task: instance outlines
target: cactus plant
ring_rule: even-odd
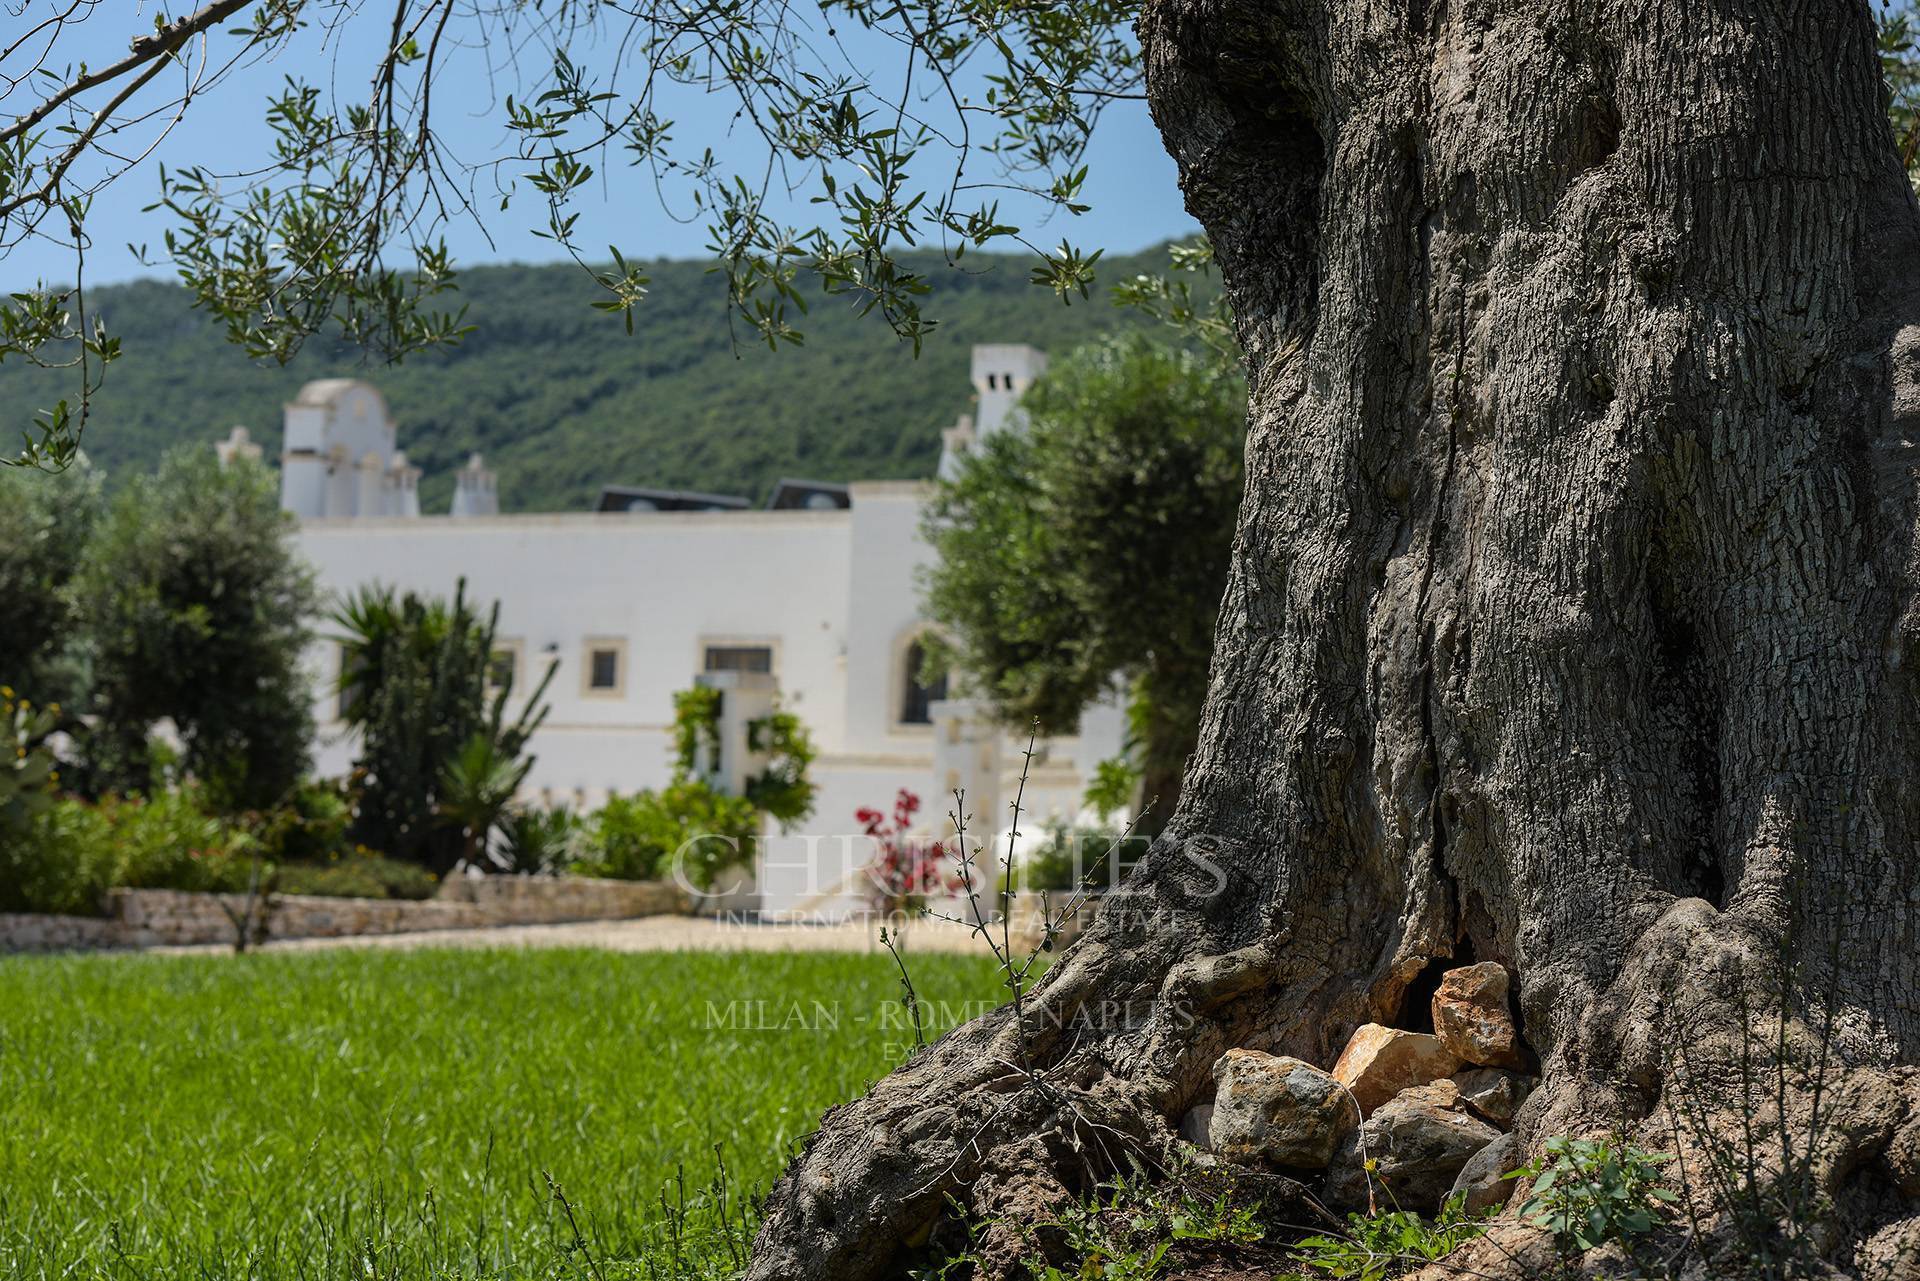
[[[45,741],[58,725],[58,706],[39,708],[15,694],[11,688],[0,685],[0,758],[0,817],[0,831],[22,831],[33,818],[51,805],[57,776],[55,758]]]

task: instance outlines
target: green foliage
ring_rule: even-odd
[[[1462,1198],[1450,1198],[1437,1218],[1430,1220],[1412,1212],[1396,1211],[1374,1215],[1350,1213],[1346,1233],[1311,1235],[1298,1243],[1300,1269],[1291,1281],[1308,1281],[1322,1277],[1351,1281],[1384,1281],[1441,1258],[1486,1229],[1483,1221],[1465,1210]]]
[[[608,1281],[720,1281],[738,1274],[726,1246],[753,1232],[753,1206],[823,1109],[851,1098],[895,1064],[902,1017],[897,981],[883,955],[620,953],[589,949],[430,949],[260,953],[236,965],[233,957],[21,956],[0,963],[0,1156],[0,1274],[19,1281],[116,1277],[130,1260],[141,1277],[223,1281],[362,1277],[393,1281],[592,1281],[539,1172],[562,1183]],[[996,997],[995,973],[984,957],[928,955],[916,962],[932,1035]],[[774,1032],[732,1015],[761,996],[772,1010],[832,1008],[840,1018]],[[715,1187],[715,1143],[722,1142],[734,1185],[724,1206]]]
[[[252,831],[265,859],[275,864],[334,859],[348,851],[347,835],[353,808],[340,783],[311,779],[298,786],[285,805],[253,817]]]
[[[591,12],[573,4],[441,9],[401,4],[384,31],[375,15],[306,0],[215,0],[178,19],[139,14],[117,32],[90,33],[123,14],[67,16],[23,52],[13,83],[31,86],[0,133],[0,253],[25,240],[71,249],[74,287],[25,291],[0,304],[0,354],[62,373],[56,407],[23,421],[23,462],[59,464],[71,456],[124,333],[101,325],[102,304],[83,289],[92,198],[138,165],[128,158],[185,112],[205,112],[232,68],[274,59],[295,71],[263,102],[226,105],[263,123],[267,145],[232,172],[179,164],[159,170],[165,259],[246,354],[286,362],[322,332],[390,360],[459,343],[473,327],[445,298],[456,276],[442,236],[448,219],[478,216],[470,198],[484,186],[490,220],[512,217],[573,259],[596,312],[635,332],[655,276],[611,247],[612,266],[588,262],[575,234],[580,196],[601,189],[595,166],[615,160],[645,168],[672,216],[702,219],[730,326],[769,349],[802,343],[801,319],[823,295],[837,312],[880,320],[915,354],[945,321],[933,285],[966,254],[991,246],[1020,249],[1025,276],[1067,305],[1090,296],[1101,251],[1039,243],[1001,212],[1001,193],[1013,189],[1040,215],[1085,213],[1086,147],[1105,108],[1140,95],[1143,73],[1130,2],[1074,0],[1043,6],[899,6],[847,0],[800,24],[778,3],[638,4],[624,11],[617,55]],[[658,112],[686,85],[722,102],[710,112],[736,121],[723,156],[687,140]],[[498,146],[483,155],[443,146],[435,124],[448,113],[493,115]],[[835,24],[860,27],[895,54],[873,73],[853,69]],[[485,78],[449,73],[453,52],[487,45],[541,53],[490,64]],[[766,189],[773,175],[814,214],[793,226],[778,220]],[[193,48],[205,62],[184,91],[164,71]],[[131,50],[90,69],[75,54],[103,47]],[[335,72],[307,81],[300,70],[324,62]]]
[[[115,882],[120,857],[109,818],[93,807],[73,800],[53,800],[23,828],[0,838],[0,911],[95,915],[103,910],[105,893]]]
[[[494,851],[493,864],[507,873],[526,875],[556,875],[570,869],[577,859],[582,827],[580,820],[564,805],[551,808],[519,807],[511,808],[499,825],[499,843]]]
[[[1215,262],[1211,242],[1203,237],[1191,244],[1169,244],[1169,274],[1143,272],[1114,286],[1113,294],[1116,305],[1135,308],[1179,333],[1184,340],[1209,352],[1222,375],[1231,377],[1240,374],[1242,357],[1230,306],[1224,294],[1210,285]]]
[[[0,684],[0,842],[24,832],[32,821],[52,804],[54,783],[58,782],[55,757],[45,741],[58,725],[58,707],[38,708],[17,696],[11,688]]]
[[[272,892],[378,898],[428,898],[435,891],[437,880],[423,869],[343,846],[344,802],[335,789],[315,783],[301,788],[289,807],[235,819],[212,813],[199,789],[188,787],[89,802],[72,797],[55,798],[18,834],[0,843],[0,910],[89,915],[102,911],[107,890],[116,887],[238,893],[248,890],[257,858],[264,865],[266,888]]]
[[[679,839],[679,827],[666,816],[655,793],[643,791],[630,796],[612,795],[586,820],[583,856],[576,869],[585,875],[627,880],[659,880]]]
[[[1019,867],[1020,886],[1026,890],[1068,891],[1111,886],[1127,875],[1151,846],[1151,839],[1136,835],[1123,838],[1119,832],[1095,828],[1075,827],[1057,821],[1046,826],[1045,839],[1023,855]]]
[[[186,441],[203,445],[229,423],[243,423],[272,458],[281,447],[282,408],[300,381],[330,376],[374,377],[392,405],[410,461],[423,468],[422,508],[445,512],[457,469],[476,448],[500,474],[502,503],[512,510],[587,510],[607,481],[762,495],[783,475],[838,481],[930,476],[940,453],[940,432],[968,405],[971,342],[1032,342],[1058,351],[1145,318],[1104,306],[1061,308],[1027,286],[1016,259],[969,256],[962,271],[945,267],[936,253],[913,259],[930,280],[944,326],[919,357],[877,338],[872,326],[838,307],[816,307],[801,348],[736,348],[714,316],[725,304],[725,283],[700,262],[649,263],[653,284],[631,340],[584,306],[580,275],[568,265],[478,267],[463,274],[461,294],[478,329],[457,347],[371,370],[352,346],[316,342],[287,365],[262,368],[226,342],[179,285],[147,280],[93,291],[126,340],[126,353],[97,397],[88,451],[112,486],[154,467],[167,447]],[[66,374],[9,367],[0,381],[0,427],[65,394]],[[1163,253],[1103,260],[1103,281],[1157,270]],[[208,405],[220,406],[220,419],[209,424]]]
[[[442,871],[477,853],[533,761],[523,756],[526,743],[547,713],[540,700],[557,667],[552,664],[514,722],[504,720],[511,679],[488,696],[488,677],[497,624],[497,604],[483,621],[466,601],[463,580],[449,603],[374,585],[351,594],[333,614],[343,649],[340,689],[344,718],[361,736],[356,772],[360,790],[355,839],[392,857]]]
[[[148,785],[145,746],[150,726],[170,717],[183,743],[182,764],[216,806],[227,812],[271,806],[288,795],[306,768],[313,727],[308,683],[299,663],[317,601],[312,576],[293,549],[293,520],[281,511],[272,474],[242,459],[224,468],[204,444],[171,451],[155,475],[138,478],[116,496],[75,583],[94,651],[91,711],[100,718],[96,764],[109,785],[130,789]]]
[[[784,832],[812,814],[819,786],[810,779],[810,767],[818,752],[810,735],[798,715],[781,707],[766,716],[749,722],[747,730],[750,749],[768,754],[768,766],[746,783],[745,797],[755,808],[777,821]]]
[[[8,684],[37,701],[72,700],[79,692],[75,637],[78,609],[73,586],[101,508],[100,475],[83,462],[55,475],[0,469],[0,601],[5,601],[6,623],[0,630],[0,684]]]
[[[1032,1259],[1022,1261],[1022,1274],[1032,1281],[1073,1281],[1096,1277],[1104,1281],[1152,1281],[1170,1275],[1171,1254],[1180,1243],[1212,1243],[1245,1246],[1261,1242],[1265,1236],[1257,1206],[1227,1190],[1205,1191],[1191,1188],[1178,1178],[1157,1185],[1136,1168],[1135,1173],[1102,1185],[1091,1199],[1071,1205],[1058,1217],[1006,1224],[1033,1243]],[[983,1262],[976,1252],[966,1251],[916,1275],[916,1281],[937,1281],[976,1275]],[[1068,1269],[1044,1262],[1039,1237],[1051,1237],[1074,1262]]]
[[[434,875],[417,865],[399,862],[360,849],[317,862],[277,864],[269,885],[272,893],[379,899],[425,900],[433,897],[440,883]]]
[[[803,722],[790,710],[778,708],[746,725],[750,749],[768,754],[768,766],[746,783],[744,796],[733,797],[714,789],[704,776],[719,762],[722,691],[697,685],[675,693],[673,781],[658,793],[643,791],[627,798],[612,797],[591,822],[591,855],[581,868],[593,874],[625,879],[684,878],[698,888],[707,888],[722,869],[749,863],[764,814],[778,821],[784,830],[812,813],[817,787],[808,774],[817,751]]]
[[[519,787],[534,761],[509,754],[501,740],[486,731],[475,731],[444,768],[439,780],[438,813],[457,824],[466,839],[465,856],[469,863],[476,862],[495,826],[503,820]]]
[[[1676,1194],[1661,1185],[1661,1165],[1671,1158],[1648,1152],[1622,1140],[1589,1140],[1559,1136],[1547,1140],[1543,1156],[1508,1177],[1533,1179],[1530,1195],[1519,1209],[1519,1219],[1551,1232],[1562,1255],[1573,1255],[1608,1242],[1618,1242],[1630,1250],[1635,1240],[1654,1230],[1664,1205],[1677,1199]]]
[[[1154,712],[1142,755],[1148,777],[1177,776],[1195,736],[1241,490],[1244,391],[1236,380],[1221,377],[1204,360],[1138,336],[1094,344],[1055,363],[1024,399],[1030,429],[996,434],[937,492],[923,530],[939,559],[927,579],[927,610],[942,626],[938,658],[951,665],[1011,723],[1069,731],[1089,704],[1111,692],[1118,678],[1137,681]]]
[[[108,818],[120,862],[113,884],[124,887],[231,892],[246,889],[251,842],[244,828],[209,812],[200,793],[191,787],[144,796],[106,799],[98,807]]]
[[[675,770],[677,775],[698,775],[717,767],[720,749],[721,690],[695,685],[673,694]]]
[[[1141,768],[1125,754],[1100,760],[1095,765],[1083,799],[1103,822],[1130,806],[1138,794],[1142,776]]]
[[[658,792],[642,791],[626,797],[612,796],[588,821],[584,856],[576,868],[581,874],[631,880],[682,878],[697,888],[708,888],[721,870],[749,862],[760,827],[760,813],[749,799],[720,793],[703,780],[681,776]]]
[[[1887,110],[1900,160],[1911,181],[1920,180],[1920,43],[1917,39],[1916,12],[1913,0],[1879,0],[1878,48],[1887,100]]]
[[[17,837],[0,843],[0,910],[92,915],[103,910],[105,891],[116,886],[194,890],[236,890],[246,888],[246,860],[234,856],[250,849],[247,833],[230,822],[207,812],[197,791],[189,788],[146,797],[108,798],[96,805],[65,796],[56,800]]]

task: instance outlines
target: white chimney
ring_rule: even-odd
[[[482,456],[477,452],[471,455],[466,465],[457,473],[455,492],[449,514],[455,517],[476,517],[497,515],[499,510],[496,475],[483,465]]]
[[[262,456],[262,450],[260,446],[251,442],[248,428],[236,425],[231,428],[229,438],[215,444],[216,453],[222,467],[230,466],[236,459],[258,461]]]

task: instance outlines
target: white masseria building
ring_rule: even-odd
[[[595,512],[501,514],[494,479],[476,454],[460,472],[450,513],[426,516],[384,397],[366,381],[309,382],[285,411],[282,505],[300,519],[299,547],[332,594],[374,583],[446,597],[464,577],[470,601],[500,603],[497,662],[511,664],[520,696],[557,660],[524,798],[590,810],[612,793],[662,786],[669,778],[672,694],[700,680],[723,689],[722,783],[736,785],[754,766],[743,727],[776,697],[803,717],[819,749],[817,811],[801,832],[768,840],[748,904],[777,914],[834,915],[851,905],[848,866],[865,858],[870,846],[840,839],[859,830],[853,812],[866,805],[888,811],[902,786],[921,796],[926,831],[942,835],[953,788],[966,788],[976,831],[1004,828],[1025,744],[980,721],[971,704],[922,689],[915,678],[923,630],[917,572],[931,557],[917,530],[928,487],[921,482],[779,483],[759,506],[739,497],[606,485]],[[1120,751],[1124,723],[1117,699],[1088,712],[1076,736],[1044,739],[1026,791],[1032,822],[1076,815],[1092,764]],[[1018,426],[1017,399],[1046,366],[1044,353],[1024,345],[980,345],[972,353],[975,412],[944,433],[943,473],[982,438]],[[357,751],[336,707],[339,645],[326,639],[310,655],[320,733],[315,765],[322,774],[346,774]],[[237,427],[221,455],[257,451]]]

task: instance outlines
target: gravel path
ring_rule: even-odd
[[[765,923],[749,924],[679,916],[658,916],[630,920],[589,922],[270,941],[254,949],[268,952],[363,948],[593,948],[630,952],[677,951],[749,951],[880,952],[879,925],[864,922],[832,925]],[[939,920],[915,921],[904,930],[906,951],[986,952],[986,944],[958,926]],[[166,954],[214,954],[232,951],[223,944],[149,949]]]

